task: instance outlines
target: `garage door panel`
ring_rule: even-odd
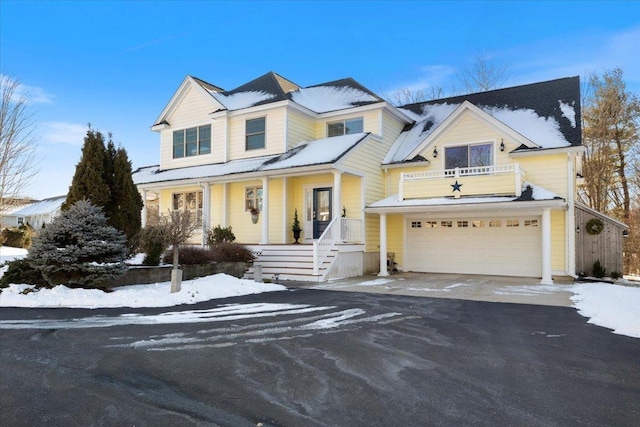
[[[411,228],[411,223],[416,221],[425,222],[428,220],[412,218],[408,221],[407,242],[408,250],[406,266],[409,271],[472,274],[485,274],[540,277],[541,267],[541,236],[537,218],[496,218],[479,220],[471,218],[454,218],[436,221],[436,227]],[[500,226],[488,227],[491,220]],[[507,227],[507,223],[518,226]],[[443,226],[449,224],[453,227]]]

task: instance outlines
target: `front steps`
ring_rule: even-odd
[[[338,256],[338,249],[334,247],[319,268],[319,274],[313,275],[313,245],[305,244],[291,244],[289,245],[267,245],[247,246],[257,255],[253,265],[247,272],[244,277],[248,279],[254,279],[254,275],[255,265],[261,265],[262,269],[262,278],[270,280],[274,282],[286,280],[300,281],[319,282],[324,281],[332,264]]]

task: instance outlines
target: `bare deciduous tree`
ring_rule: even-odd
[[[500,88],[506,82],[509,77],[509,64],[505,63],[500,63],[486,55],[477,54],[473,59],[469,66],[458,73],[458,79],[466,93],[481,92]]]
[[[9,208],[19,200],[23,192],[37,171],[35,167],[35,157],[36,141],[33,133],[35,125],[26,94],[20,92],[20,82],[15,78],[0,73],[0,90],[1,94],[0,107],[0,223],[2,219],[2,212]]]
[[[172,246],[173,256],[173,267],[172,275],[171,292],[178,292],[181,287],[181,271],[179,275],[179,251],[180,245],[186,243],[200,225],[196,219],[194,213],[188,210],[170,210],[167,215],[160,217],[160,226],[163,231],[167,243]]]
[[[399,106],[427,101],[437,99],[444,97],[444,89],[441,87],[430,87],[426,89],[416,89],[402,88],[394,90],[391,92],[384,95],[385,98],[395,106]]]

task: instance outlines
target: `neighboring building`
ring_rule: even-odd
[[[550,284],[553,276],[575,276],[575,211],[576,177],[581,173],[580,86],[576,77],[396,107],[349,78],[303,88],[272,72],[228,92],[192,76],[187,76],[151,128],[160,134],[160,165],[138,169],[133,177],[152,213],[184,208],[196,212],[204,230],[214,225],[232,226],[238,241],[251,246],[262,255],[259,261],[265,274],[282,274],[281,279],[323,280],[377,271],[386,276],[389,258],[398,269],[406,271],[531,276]],[[303,228],[303,245],[294,246],[291,225],[296,208]],[[194,241],[203,242],[202,231]]]
[[[18,209],[12,211],[3,216],[3,225],[9,227],[27,224],[31,226],[36,230],[49,223],[59,214],[62,205],[66,199],[66,195],[46,199],[22,206]]]

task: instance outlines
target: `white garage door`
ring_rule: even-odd
[[[427,272],[541,277],[541,221],[538,217],[513,218],[450,218],[440,219],[410,218],[407,224],[407,246],[406,267],[407,271]]]

